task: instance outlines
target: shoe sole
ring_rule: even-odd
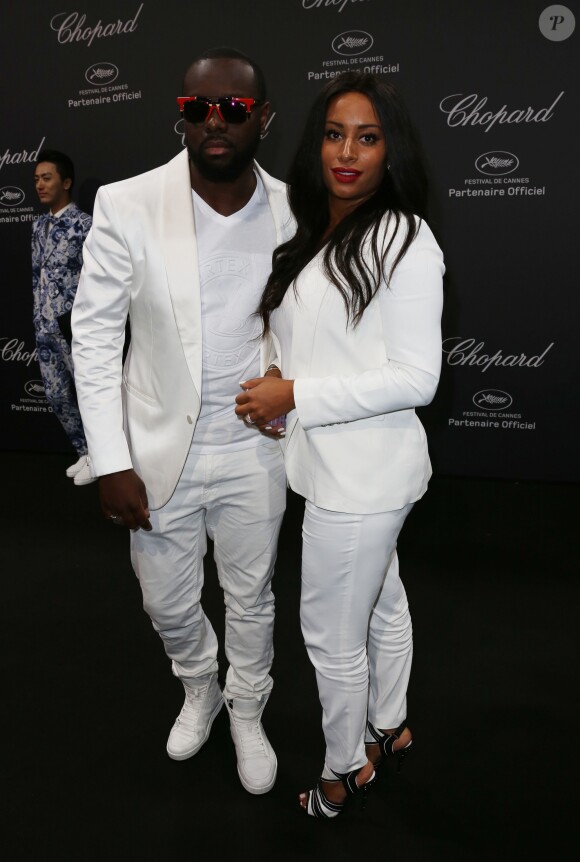
[[[74,485],[81,486],[86,485],[94,482],[98,479],[97,478],[92,476],[88,479],[78,480],[78,476],[73,477],[73,479]]]
[[[72,466],[66,469],[65,473],[68,478],[73,478],[79,473],[86,467],[86,462],[79,467]]]
[[[223,700],[221,700],[216,706],[209,719],[205,735],[201,742],[194,748],[184,753],[178,754],[174,754],[170,752],[169,747],[166,748],[168,756],[173,760],[180,761],[188,759],[195,755],[205,743],[209,736],[213,722],[224,704]]]
[[[242,776],[242,775],[238,766],[238,774],[242,785],[246,791],[253,795],[261,795],[270,791],[274,786],[277,776],[277,759],[275,759],[275,768],[273,777],[268,785],[257,788],[247,783]]]

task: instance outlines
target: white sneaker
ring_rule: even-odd
[[[222,693],[217,680],[217,673],[213,673],[208,677],[198,679],[182,680],[186,695],[183,707],[171,730],[167,744],[167,752],[170,758],[177,760],[184,760],[195,755],[207,740],[214,720],[223,705]]]
[[[238,773],[243,787],[250,793],[257,795],[268,792],[274,786],[277,772],[277,760],[273,749],[267,738],[261,722],[261,718],[267,698],[236,698],[225,702],[230,718],[230,730],[236,749]]]
[[[87,456],[82,454],[74,464],[69,466],[66,470],[66,477],[72,478],[77,475],[86,464],[87,462]]]
[[[85,485],[96,481],[97,477],[93,473],[89,458],[85,455],[86,462],[82,468],[77,472],[73,479],[75,485]]]

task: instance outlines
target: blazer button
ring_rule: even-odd
[[[190,415],[187,415],[187,422],[190,424],[192,424],[192,419]]]

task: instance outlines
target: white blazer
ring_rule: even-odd
[[[399,509],[424,494],[431,472],[425,432],[413,408],[430,403],[437,388],[441,365],[441,331],[443,256],[428,226],[422,221],[419,231],[388,285],[382,285],[356,327],[348,326],[343,298],[321,271],[321,252],[297,278],[298,299],[290,287],[281,306],[272,316],[272,337],[285,378],[294,379],[295,409],[288,415],[285,442],[285,462],[290,487],[320,508],[343,512],[369,513]],[[284,356],[278,328],[292,322],[292,338],[281,339],[289,346]],[[402,237],[398,235],[388,258],[386,272],[401,244]],[[369,254],[366,244],[360,253]]]
[[[173,493],[185,463],[200,408],[202,357],[201,301],[194,216],[187,151],[183,150],[167,164],[141,175],[101,187],[96,197],[92,228],[83,248],[83,265],[72,316],[75,381],[91,462],[97,476],[134,468],[146,484],[150,508],[161,508]],[[287,201],[285,185],[256,166],[266,189],[275,225],[277,244],[289,238],[294,228]],[[122,369],[122,356],[126,319],[129,314],[132,341]],[[268,360],[263,347],[262,372]]]

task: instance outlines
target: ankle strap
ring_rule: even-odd
[[[367,727],[370,733],[376,742],[380,744],[383,744],[385,740],[394,739],[392,738],[398,739],[403,731],[407,726],[407,719],[405,718],[397,728],[391,734],[384,734],[379,730],[369,721],[367,721]]]
[[[341,781],[348,795],[352,795],[361,789],[361,786],[357,784],[356,779],[363,767],[361,767],[346,773],[341,773],[331,770],[337,777],[337,779]],[[368,781],[372,780],[372,776]],[[362,785],[363,788],[366,785]]]

